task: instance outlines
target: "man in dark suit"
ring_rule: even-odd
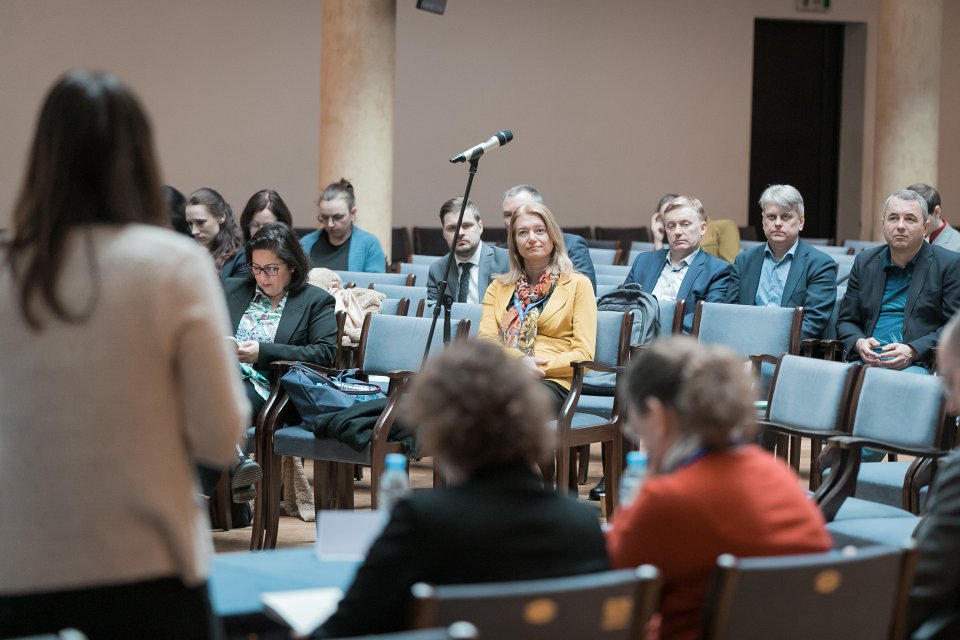
[[[939,461],[939,470],[934,482],[927,505],[927,513],[914,534],[920,552],[909,604],[909,627],[912,632],[925,622],[930,626],[924,630],[926,638],[960,638],[960,451],[955,451]],[[960,414],[960,318],[954,317],[945,327],[937,357],[939,362],[938,372],[943,378],[950,414]]]
[[[585,240],[581,237],[573,234],[563,233],[563,239],[568,255],[577,271],[588,278],[596,292],[596,278],[594,266]],[[504,193],[502,207],[504,223],[509,233],[509,223],[514,211],[521,206],[533,202],[543,204],[542,194],[531,185],[521,184],[510,188]]]
[[[864,251],[855,259],[839,313],[837,333],[845,348],[848,360],[861,360],[864,364],[899,370],[910,369],[921,374],[933,366],[933,352],[943,327],[960,307],[960,254],[927,243],[924,238],[930,223],[926,202],[915,191],[901,190],[888,197],[883,210],[883,229],[886,245]]]
[[[705,215],[700,200],[680,195],[664,208],[664,222],[669,248],[639,254],[623,284],[637,283],[660,300],[671,300],[684,299],[686,305],[683,326],[684,332],[690,333],[697,301],[724,302],[731,269],[730,264],[700,250],[700,241],[706,229]]]
[[[510,270],[506,251],[481,241],[483,227],[478,209],[473,202],[468,202],[458,239],[453,250],[456,259],[447,277],[447,292],[454,302],[480,303],[493,276]],[[441,206],[440,215],[444,237],[448,245],[452,245],[463,198],[457,197],[447,201]],[[443,270],[449,259],[449,252],[430,266],[427,284],[428,300],[436,300],[438,295],[438,284],[443,278]]]
[[[759,202],[762,209],[762,223],[767,242],[744,252],[736,257],[727,287],[726,302],[733,304],[764,306],[803,307],[802,338],[820,338],[833,310],[837,291],[836,277],[838,265],[831,257],[800,240],[799,235],[804,223],[804,204],[801,194],[791,185],[771,185],[762,194]]]

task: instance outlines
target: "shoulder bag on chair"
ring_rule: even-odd
[[[333,377],[327,376],[301,365],[294,365],[282,376],[280,383],[304,422],[311,423],[321,414],[339,411],[364,401],[385,398],[379,386],[350,377],[348,376],[356,371],[344,371]]]

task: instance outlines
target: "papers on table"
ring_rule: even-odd
[[[319,512],[317,520],[317,532],[316,553],[321,560],[362,560],[373,542],[379,535],[386,523],[387,515],[381,511],[352,511],[324,510]]]
[[[264,610],[280,621],[290,626],[296,636],[305,638],[326,621],[335,611],[344,594],[340,588],[332,587],[278,592],[270,592],[261,594]]]

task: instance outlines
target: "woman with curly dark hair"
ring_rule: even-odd
[[[339,637],[401,630],[409,619],[410,588],[414,583],[453,584],[538,579],[603,571],[609,567],[596,513],[585,505],[545,487],[536,465],[551,456],[553,435],[548,425],[553,413],[548,393],[519,360],[508,356],[501,347],[483,340],[454,345],[430,361],[413,381],[406,413],[406,423],[418,425],[417,435],[423,451],[431,453],[449,483],[447,487],[415,492],[395,505],[385,530],[373,546],[336,612],[320,630],[320,637]]]

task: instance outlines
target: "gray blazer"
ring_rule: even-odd
[[[509,263],[507,251],[484,242],[481,249],[478,281],[481,289],[478,293],[478,297],[482,302],[486,288],[494,275],[504,273],[509,270]],[[442,278],[443,269],[449,257],[449,253],[430,265],[427,283],[428,299],[432,301],[437,300],[438,290],[438,283]],[[459,291],[459,270],[455,259],[450,274],[447,279],[447,290],[455,302]]]
[[[837,288],[836,280],[837,264],[831,257],[800,240],[797,247],[783,291],[781,307],[804,307],[802,338],[821,338],[832,313],[836,298]],[[738,255],[734,262],[732,272],[726,288],[726,302],[731,304],[754,305],[761,275],[766,244],[761,244]]]

